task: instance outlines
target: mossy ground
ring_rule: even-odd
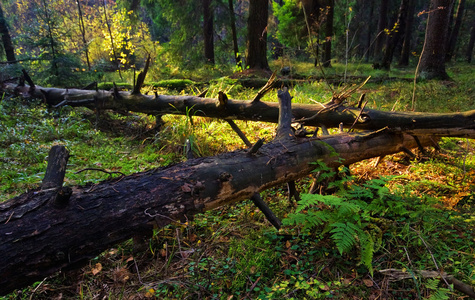
[[[330,237],[316,225],[313,234],[303,234],[298,226],[287,226],[277,233],[250,201],[219,208],[197,216],[188,222],[155,229],[146,251],[134,253],[132,241],[126,241],[106,251],[79,270],[62,273],[5,297],[5,299],[136,299],[149,298],[172,299],[395,299],[464,298],[443,281],[415,276],[411,279],[392,281],[380,274],[378,270],[392,268],[406,270],[414,274],[418,270],[438,270],[446,272],[468,284],[475,285],[475,216],[473,212],[474,197],[475,162],[473,158],[475,143],[471,140],[447,138],[441,141],[441,151],[430,149],[411,160],[401,153],[387,157],[375,168],[373,159],[351,165],[352,184],[359,185],[384,175],[397,175],[386,185],[392,195],[386,212],[373,215],[377,226],[381,228],[381,244],[373,256],[373,276],[358,260],[358,247],[341,255]],[[185,160],[183,149],[185,140],[192,138],[195,156],[208,156],[245,147],[225,121],[194,117],[192,126],[187,116],[166,116],[161,131],[154,131],[155,118],[145,115],[123,116],[104,111],[97,119],[95,113],[86,109],[65,107],[58,110],[46,107],[39,101],[28,101],[4,95],[0,103],[0,201],[4,201],[40,184],[46,168],[46,157],[51,146],[58,144],[66,145],[71,153],[65,184],[74,185],[103,180],[105,173],[87,171],[76,174],[81,169],[95,167],[128,174]],[[444,112],[472,110],[474,106],[473,71],[470,66],[456,65],[448,68],[453,82],[417,82],[415,103],[417,111]],[[412,108],[413,82],[392,80],[381,84],[367,84],[348,100],[355,103],[362,92],[367,93],[368,107],[386,110],[408,110]],[[251,99],[256,91],[238,85],[219,70],[208,69],[193,73],[203,75],[192,80],[202,82],[216,78],[208,84],[208,97],[216,97],[219,90],[224,90],[233,99]],[[293,86],[290,92],[298,103],[324,102],[343,86],[330,86],[323,81]],[[286,186],[267,190],[262,195],[276,214],[283,219],[296,208],[287,201]],[[254,122],[236,122],[252,142],[260,138],[272,139],[276,125]],[[321,75],[311,64],[296,63],[292,64],[293,72],[306,76]],[[370,69],[368,65],[351,65],[348,74],[386,76]],[[183,91],[161,89],[162,93],[198,93],[199,88],[190,85]],[[390,75],[405,78],[413,77],[413,70],[392,70]],[[335,63],[333,69],[327,70],[327,75],[342,74],[343,66]],[[302,179],[297,185],[301,192],[307,191],[311,179]],[[276,101],[275,92],[265,95],[264,101]],[[177,72],[176,77],[187,78],[187,74]],[[280,62],[273,62],[273,68],[279,67]],[[155,81],[161,80],[152,74]]]

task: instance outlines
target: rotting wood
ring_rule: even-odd
[[[378,271],[383,275],[388,277],[390,281],[397,281],[407,279],[414,279],[414,277],[433,278],[440,278],[446,280],[448,283],[453,284],[454,288],[460,292],[461,292],[473,299],[475,299],[475,290],[473,287],[458,280],[455,277],[444,272],[431,271],[423,270],[415,270],[412,272],[405,271],[398,269],[385,269]]]
[[[154,115],[176,114],[200,116],[225,119],[271,122],[278,123],[278,103],[270,102],[227,99],[225,111],[216,105],[216,99],[195,96],[145,95],[134,95],[129,92],[121,91],[95,91],[72,89],[45,88],[37,86],[34,90],[30,91],[28,86],[19,87],[11,83],[3,83],[2,87],[4,91],[42,99],[51,105],[58,105],[83,106],[93,109],[110,109],[118,111],[129,111]],[[378,130],[385,127],[406,132],[415,135],[462,137],[475,138],[475,110],[465,112],[451,113],[388,112],[364,108],[363,112],[358,108],[339,106],[331,110],[326,110],[322,104],[293,104],[292,109],[293,120],[310,119],[303,125],[330,128],[338,128],[341,122],[345,128],[349,128],[354,124],[353,128],[360,130]]]
[[[149,233],[154,225],[160,227],[176,221],[190,219],[194,214],[247,199],[264,190],[308,176],[314,168],[313,162],[318,160],[332,167],[354,163],[365,159],[398,152],[403,148],[416,148],[417,144],[412,136],[386,129],[371,134],[357,133],[347,133],[317,138],[281,138],[264,145],[250,155],[247,151],[240,150],[212,157],[192,159],[176,165],[135,174],[117,179],[112,179],[93,185],[72,187],[72,194],[66,206],[56,207],[49,204],[55,191],[37,189],[0,204],[0,280],[0,294],[5,294],[51,275],[58,271],[78,267],[108,248],[133,236]],[[421,136],[420,143],[425,146],[433,144],[432,138]]]

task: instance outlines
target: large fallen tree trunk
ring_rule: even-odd
[[[270,102],[227,99],[223,102],[216,99],[193,96],[145,95],[136,92],[110,91],[97,91],[73,89],[45,88],[37,86],[18,85],[7,83],[3,83],[3,90],[20,94],[26,97],[34,97],[43,99],[50,105],[60,105],[83,106],[93,109],[109,109],[119,111],[129,111],[157,115],[174,114],[203,116],[231,120],[242,120],[271,122],[278,123],[279,107],[277,102]],[[415,135],[431,135],[475,138],[475,110],[459,113],[444,113],[388,112],[370,109],[344,106],[339,103],[330,102],[326,104],[293,104],[292,109],[293,119],[305,125],[313,126],[338,127],[342,124],[347,128],[353,128],[363,130],[378,130],[385,127],[402,130]]]
[[[183,220],[197,213],[253,197],[257,193],[266,189],[307,176],[314,168],[313,162],[319,160],[330,166],[346,165],[369,158],[398,152],[404,149],[430,145],[434,142],[428,136],[417,139],[402,132],[386,129],[370,133],[341,134],[319,138],[295,138],[290,128],[290,95],[281,93],[278,99],[285,99],[279,123],[276,140],[257,149],[253,146],[252,151],[237,151],[213,157],[193,159],[173,166],[135,174],[95,185],[74,187],[59,195],[62,189],[44,187],[27,193],[0,204],[0,294],[4,294],[53,274],[58,270],[77,267],[113,245],[143,232],[150,232],[153,225],[163,226],[175,220]],[[61,169],[65,164],[60,162]]]

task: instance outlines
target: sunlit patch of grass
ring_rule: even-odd
[[[310,236],[299,235],[298,228],[285,228],[278,233],[250,200],[200,214],[185,224],[175,224],[155,229],[147,251],[134,253],[131,240],[115,246],[92,260],[89,265],[74,273],[48,280],[33,294],[35,286],[25,289],[24,294],[47,300],[62,293],[63,297],[89,299],[97,296],[113,298],[154,297],[166,299],[226,297],[260,299],[272,299],[313,297],[358,298],[378,297],[383,289],[392,290],[396,298],[420,298],[431,293],[427,280],[420,278],[415,281],[390,283],[377,273],[371,279],[365,267],[357,263],[357,252],[341,255],[327,237],[317,230]],[[107,112],[100,115],[98,120],[93,112],[86,109],[65,107],[60,110],[52,110],[38,103],[21,103],[16,99],[0,101],[0,202],[40,185],[46,166],[45,159],[52,145],[65,144],[71,152],[65,182],[69,185],[85,184],[107,179],[109,174],[91,171],[75,173],[85,168],[93,167],[129,174],[185,160],[184,143],[191,138],[194,156],[209,156],[246,147],[225,121],[195,116],[163,116],[164,124],[159,131],[154,131],[155,117],[143,115],[125,116]],[[357,185],[382,175],[397,175],[388,185],[391,195],[399,197],[407,209],[407,215],[396,215],[395,210],[400,203],[394,202],[386,214],[382,248],[374,257],[374,270],[392,267],[411,270],[434,270],[433,259],[447,272],[468,283],[475,284],[473,256],[475,221],[473,214],[475,172],[474,143],[463,139],[442,139],[442,151],[418,154],[418,160],[411,160],[400,154],[386,157],[376,168],[372,159],[349,166]],[[472,69],[456,66],[451,73],[456,85],[433,82],[418,82],[418,109],[427,109],[433,112],[472,109]],[[379,85],[372,83],[364,86],[371,107],[389,110],[395,105],[396,110],[407,110],[411,105],[412,83],[395,81]],[[294,85],[290,91],[296,103],[326,102],[330,99],[332,89],[338,91],[339,87],[330,87],[322,82]],[[220,78],[210,82],[207,97],[216,98],[220,90],[233,99],[252,99],[256,91],[244,88],[233,79]],[[261,192],[262,196],[279,218],[283,219],[295,208],[288,203],[286,185]],[[256,122],[234,121],[253,143],[260,138],[272,141],[276,125]],[[359,76],[370,71],[375,76],[386,76],[383,71],[371,71],[369,65],[350,66],[348,74]],[[295,63],[295,68],[310,76],[318,73],[311,63]],[[296,184],[301,192],[307,191],[311,180],[307,178]],[[334,68],[326,72],[341,75],[344,69],[342,64],[334,63]],[[184,91],[161,90],[165,94],[198,93],[197,89]],[[264,101],[277,101],[276,90],[265,95]],[[401,70],[398,76],[408,76],[412,71]],[[433,258],[421,239],[429,244]],[[378,221],[384,217],[372,215]]]

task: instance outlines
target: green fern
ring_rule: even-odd
[[[367,268],[371,275],[372,277],[373,275],[373,271],[372,260],[374,255],[375,249],[375,245],[374,241],[372,237],[369,233],[368,231],[364,231],[364,234],[359,235],[360,245],[360,262]]]
[[[439,279],[433,278],[435,279],[429,279],[425,285],[427,289],[435,291],[426,299],[431,300],[447,300],[451,297],[447,294],[451,291],[448,289],[439,287],[440,279]]]
[[[331,236],[336,245],[337,248],[342,255],[345,252],[349,252],[354,246],[357,242],[356,237],[363,231],[359,227],[351,223],[347,222],[345,223],[334,223],[330,225],[334,229],[330,230]]]

